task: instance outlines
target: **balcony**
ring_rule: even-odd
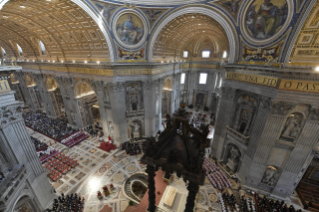
[[[126,116],[129,117],[139,116],[144,115],[144,109],[142,109],[138,110],[126,111]]]
[[[229,126],[228,125],[226,129],[228,134],[229,134],[237,140],[241,142],[242,144],[247,145],[249,141],[250,136],[249,138],[249,136],[245,136],[233,129]]]
[[[15,70],[22,69],[22,67],[18,66],[16,61],[2,60],[0,58],[0,71],[3,70]]]
[[[5,178],[0,184],[0,201],[5,202],[7,202],[14,193],[15,189],[16,190],[20,183],[24,181],[27,175],[27,171],[25,167],[20,165],[16,165],[13,169]]]

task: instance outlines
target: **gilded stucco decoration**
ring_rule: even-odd
[[[317,2],[312,9],[307,18],[297,38],[292,51],[289,59],[292,65],[305,65],[313,63],[314,64],[319,64],[318,62],[319,54],[319,3],[317,0]]]
[[[281,52],[281,48],[283,44],[283,42],[280,43],[276,45],[264,48],[251,48],[245,45],[243,47],[243,52],[242,57],[244,61],[264,62],[278,62],[280,53]]]
[[[152,28],[155,23],[158,19],[164,15],[167,10],[168,9],[141,9],[146,15],[148,20],[150,24],[150,28]]]
[[[105,38],[99,27],[93,19],[82,9],[70,0],[48,1],[36,0],[27,2],[24,0],[11,0],[4,5],[0,13],[0,45],[6,49],[9,57],[18,55],[17,51],[14,47],[16,42],[20,45],[23,51],[23,55],[29,59],[41,57],[44,59],[59,61],[67,59],[72,60],[109,60],[109,52],[107,43]],[[48,53],[44,56],[40,53],[38,40],[42,41]],[[25,3],[25,9],[19,6]]]
[[[232,14],[235,19],[237,18],[238,12],[241,5],[243,1],[244,0],[225,0],[221,1],[216,2],[221,5],[225,8]]]
[[[211,46],[212,54],[222,54],[223,50],[228,50],[229,46],[228,40],[225,32],[223,28],[217,21],[212,18],[205,15],[189,13],[177,17],[173,20],[168,23],[161,31],[157,37],[154,45],[153,52],[153,60],[170,60],[175,59],[177,60],[182,59],[182,53],[184,50],[188,50],[193,54],[189,57],[197,57],[201,58],[201,54],[198,52],[203,49],[203,46],[207,45]],[[212,55],[216,57],[219,55]]]
[[[20,82],[15,78],[15,77],[13,73],[10,74],[10,79],[12,84],[16,84]]]
[[[96,5],[96,6],[98,9],[100,13],[106,20],[109,25],[110,25],[111,18],[114,13],[116,10],[116,9],[120,7],[120,5],[118,5],[102,2],[94,0],[91,1]]]

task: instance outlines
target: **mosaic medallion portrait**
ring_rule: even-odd
[[[144,35],[144,26],[141,20],[137,15],[130,13],[125,13],[118,18],[116,24],[116,34],[121,42],[127,45],[131,46],[139,44],[142,39]]]
[[[287,19],[288,15],[288,5],[286,0],[254,0],[250,5],[246,13],[245,18],[245,26],[247,30],[249,35],[256,39],[261,40],[266,39],[271,37],[279,31],[285,23]]]

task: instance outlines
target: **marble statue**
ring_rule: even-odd
[[[238,149],[234,147],[232,147],[230,151],[230,155],[229,157],[226,165],[229,167],[232,172],[236,172],[237,170],[237,169],[239,162],[240,153]]]
[[[273,167],[268,167],[265,172],[261,181],[261,182],[270,186],[273,187],[276,185],[279,175],[277,172],[277,170]]]
[[[209,158],[209,157],[211,153],[211,149],[212,148],[209,147],[205,148],[205,158]]]
[[[229,159],[233,161],[237,161],[239,156],[240,156],[239,150],[233,147],[232,148],[230,151],[230,155],[231,154]]]
[[[298,136],[301,130],[300,121],[298,117],[299,116],[293,116],[288,119],[285,125],[282,135],[285,136],[295,138]]]
[[[131,124],[131,138],[135,138],[140,137],[140,127],[138,123],[138,122],[135,121],[135,123],[134,121],[132,126]]]
[[[71,115],[72,121],[75,122],[75,116],[73,110],[71,110],[70,114],[71,112]]]

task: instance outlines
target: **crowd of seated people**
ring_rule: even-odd
[[[34,144],[39,158],[42,164],[43,163],[44,163],[50,158],[58,153],[58,151],[53,148],[54,147],[49,146],[45,143],[31,136],[31,140]]]
[[[46,143],[42,142],[39,140],[31,136],[31,138],[30,136],[32,142],[33,142],[37,152],[44,150],[48,148],[48,145]]]
[[[203,166],[206,170],[206,174],[210,182],[214,187],[219,189],[220,190],[231,187],[231,183],[226,174],[226,173],[221,170],[220,169],[218,166],[209,159],[207,158],[206,157],[203,163]]]
[[[50,179],[54,181],[54,182],[61,178],[63,174],[67,174],[71,169],[72,168],[76,167],[78,164],[77,160],[75,160],[67,156],[66,156],[60,152],[53,157],[49,159],[47,164],[45,164],[45,168],[49,171],[50,171],[50,176],[49,174]]]
[[[257,193],[253,192],[253,197],[249,197],[245,198],[244,194],[241,198],[240,209],[240,211],[246,212],[250,211],[265,212],[300,212],[303,210],[299,209],[295,209],[294,205],[287,206],[284,201],[283,201],[268,199],[265,195],[262,199]]]
[[[38,112],[29,112],[23,113],[23,117],[27,126],[58,141],[59,141],[75,132],[77,130],[67,125],[69,124],[63,119],[57,118],[55,118],[55,119],[47,117],[47,115],[40,111],[36,111]]]
[[[77,132],[64,139],[61,140],[61,143],[69,147],[70,148],[76,145],[77,144],[78,144],[84,140],[89,137],[89,135],[81,131]]]
[[[4,176],[3,172],[0,172],[0,183],[4,180],[5,176]]]
[[[58,199],[54,199],[54,203],[53,204],[52,209],[46,209],[46,212],[83,212],[84,210],[84,201],[85,201],[84,197],[82,198],[76,193],[64,196],[64,195],[62,192],[61,196],[58,197]]]
[[[88,125],[88,126],[84,128],[84,131],[88,132],[92,137],[94,137],[98,134],[98,130],[95,130],[93,126],[94,125]]]
[[[122,143],[121,149],[126,151],[126,154],[133,155],[141,154],[143,150],[144,154],[145,152],[148,147],[149,142],[150,142],[149,138],[134,138],[133,141],[129,141]]]

